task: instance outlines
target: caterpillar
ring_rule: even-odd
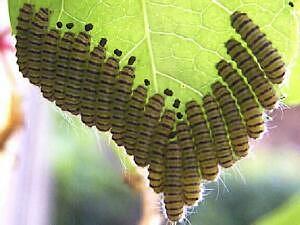
[[[110,57],[106,60],[101,69],[101,73],[100,80],[98,87],[98,95],[100,101],[101,99],[101,103],[98,103],[96,117],[96,127],[101,131],[109,131],[111,127],[112,109],[111,103],[113,99],[114,87],[116,83],[116,78],[118,74],[119,70],[119,58],[122,54],[121,50],[115,49],[114,51],[115,57],[113,56]]]
[[[239,74],[232,66],[232,65],[224,60],[221,60],[216,66],[218,73],[227,84],[230,89],[235,97],[239,106],[244,120],[246,124],[247,132],[250,137],[255,139],[259,138],[264,131],[265,130],[264,125],[263,115],[259,105],[249,87],[244,80]]]
[[[58,57],[55,76],[54,97],[56,105],[62,109],[63,110],[67,110],[66,99],[66,93],[67,89],[66,87],[68,82],[67,78],[71,61],[72,47],[75,40],[75,34],[72,32],[66,32],[63,36],[58,44]]]
[[[236,32],[240,34],[242,38],[246,43],[256,57],[260,65],[272,83],[279,84],[283,82],[285,73],[285,64],[282,59],[282,58],[279,54],[277,49],[272,46],[272,42],[267,39],[265,34],[261,32],[260,28],[249,18],[247,14],[237,11],[231,15],[231,25],[235,28]]]
[[[134,88],[133,93],[130,100],[128,104],[129,105],[125,114],[126,130],[125,129],[124,140],[124,144],[127,154],[132,155],[134,154],[136,144],[138,136],[138,131],[143,114],[144,108],[146,103],[147,93],[147,89],[144,85],[140,85],[135,89]]]
[[[54,101],[55,100],[54,95],[55,78],[56,66],[57,59],[58,45],[60,38],[60,31],[56,29],[51,29],[47,34],[45,39],[44,44],[42,47],[42,57],[41,55],[42,60],[41,81],[40,80],[41,86],[41,93],[42,91],[44,97],[50,101]]]
[[[139,128],[138,140],[137,141],[135,150],[134,155],[134,159],[135,163],[139,166],[144,167],[149,163],[149,146],[151,143],[151,139],[154,132],[154,130],[158,123],[161,115],[162,110],[163,110],[165,98],[161,95],[159,94],[155,94],[149,98],[149,100],[145,107],[144,113]]]
[[[19,66],[20,71],[23,75],[24,77],[28,77],[28,57],[29,41],[30,29],[33,16],[34,12],[34,6],[30,4],[25,3],[23,7],[19,9],[18,24],[16,27],[17,32],[16,37],[16,48],[17,50],[16,55],[17,59],[17,63]]]
[[[149,173],[148,178],[150,182],[150,187],[157,193],[162,192],[164,177],[163,175],[165,170],[165,160],[166,148],[168,143],[169,137],[174,127],[175,120],[176,120],[175,116],[175,112],[172,110],[165,110],[153,136],[152,142],[149,155],[149,167],[148,169]]]
[[[98,87],[101,74],[101,69],[103,64],[106,57],[106,48],[105,48],[107,41],[105,38],[102,38],[97,46],[91,51],[89,59],[87,64],[86,71],[86,75],[84,78],[81,91],[82,91],[81,104],[81,110],[80,108],[82,122],[86,124],[87,126],[91,127],[95,125],[96,118],[95,116],[97,111],[96,110],[97,105],[101,103],[101,99],[98,99]]]
[[[216,179],[219,173],[217,157],[214,144],[211,135],[202,107],[195,101],[191,101],[186,104],[186,111],[187,117],[193,138],[196,149],[196,153],[199,164],[202,179],[212,181]]]
[[[183,199],[184,203],[188,206],[192,206],[200,200],[201,196],[201,190],[200,186],[201,176],[199,172],[199,163],[196,156],[194,146],[193,140],[191,135],[189,127],[186,121],[182,121],[177,124],[176,130],[178,146],[179,146],[182,152],[182,167],[183,175],[182,179],[183,193]]]
[[[212,95],[209,94],[203,97],[203,105],[209,124],[212,134],[215,145],[216,151],[216,155],[219,163],[222,167],[227,168],[231,167],[234,163],[232,148],[230,141],[228,137],[228,132],[225,125],[224,120],[222,115],[218,104],[216,100]]]
[[[31,83],[35,85],[40,86],[40,82],[41,72],[42,68],[40,67],[42,64],[42,60],[40,56],[42,53],[42,47],[44,43],[44,39],[47,33],[47,31],[49,24],[49,17],[50,11],[46,8],[40,8],[40,10],[36,13],[35,14],[32,20],[31,26],[29,28],[29,35],[28,62],[28,76]]]
[[[83,78],[86,68],[90,49],[90,45],[91,37],[86,31],[82,31],[75,38],[72,46],[68,75],[66,78],[67,84],[66,83],[65,100],[66,110],[70,112],[75,115],[79,115],[81,108],[81,99],[80,99],[82,95],[81,91],[81,87],[83,82]]]
[[[84,30],[76,34],[71,31],[74,23],[67,23],[66,26],[69,31],[61,33],[62,22],[57,22],[57,28],[48,28],[51,11],[43,7],[35,14],[33,5],[25,3],[18,16],[17,35],[17,54],[19,67],[24,77],[28,77],[31,83],[40,86],[43,96],[64,110],[80,116],[83,123],[90,127],[96,126],[99,131],[110,131],[116,144],[124,147],[127,154],[132,155],[136,165],[143,167],[148,166],[150,187],[157,193],[163,193],[166,212],[169,220],[175,223],[181,220],[184,214],[185,207],[191,207],[202,199],[202,182],[217,180],[221,167],[229,168],[239,159],[247,155],[249,147],[249,138],[259,138],[264,131],[263,108],[270,110],[274,108],[278,100],[272,83],[280,83],[283,78],[277,75],[284,72],[281,68],[277,70],[277,66],[284,66],[277,55],[277,50],[272,49],[265,36],[254,42],[255,38],[262,34],[248,20],[244,20],[245,13],[231,23],[241,35],[257,58],[258,63],[241,43],[231,38],[226,44],[227,51],[242,73],[233,68],[232,64],[222,60],[215,65],[222,80],[211,84],[211,94],[205,94],[200,105],[193,98],[185,103],[185,114],[180,112],[181,98],[169,87],[164,89],[163,93],[148,93],[149,80],[145,79],[143,84],[135,84],[135,56],[130,56],[126,66],[120,67],[121,50],[115,49],[113,55],[107,58],[106,53],[107,38],[102,38],[91,51],[91,36],[88,32],[94,28],[90,23],[85,25]],[[170,110],[165,104],[170,96],[174,99]],[[263,58],[258,58],[264,54]]]
[[[182,181],[182,153],[178,144],[176,140],[170,140],[167,146],[166,153],[166,163],[165,161],[166,167],[164,177],[165,177],[164,186],[163,184],[164,201],[166,213],[170,221],[177,222],[182,218],[184,211],[183,212],[184,205],[184,201],[182,195],[183,188]]]
[[[125,116],[126,108],[131,96],[133,82],[135,77],[135,68],[132,66],[137,58],[133,56],[129,58],[127,66],[123,67],[118,76],[116,84],[114,88],[113,110],[112,111],[112,127],[111,131],[112,135],[112,139],[120,146],[124,145],[123,141],[123,137],[125,132],[125,119],[124,121]]]
[[[247,79],[252,88],[256,95],[260,103],[265,109],[270,110],[274,108],[279,98],[276,96],[276,92],[271,83],[267,79],[257,63],[254,60],[252,56],[248,53],[247,49],[242,46],[242,44],[234,39],[230,39],[226,44],[227,52],[231,57],[237,64],[240,69],[242,70],[243,74]]]
[[[223,85],[219,82],[215,82],[211,87],[214,96],[217,100],[220,107],[227,126],[232,147],[236,156],[239,157],[244,157],[247,155],[249,147],[247,130],[245,126],[241,115],[235,100],[226,86]]]

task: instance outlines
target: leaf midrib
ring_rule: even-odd
[[[155,92],[158,92],[157,77],[157,72],[155,64],[154,56],[153,51],[153,47],[151,41],[150,28],[149,21],[146,4],[145,0],[141,0],[143,11],[144,18],[144,22],[145,36],[149,53],[151,68],[153,79],[153,84]]]

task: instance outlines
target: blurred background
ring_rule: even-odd
[[[17,68],[14,47],[14,40],[10,34],[9,20],[6,0],[0,0],[0,80],[1,84],[0,97],[0,225],[102,225],[106,224],[119,225],[157,225],[166,224],[160,206],[160,198],[149,189],[144,178],[147,174],[130,166],[123,150],[118,149],[110,142],[109,134],[100,134],[95,130],[84,127],[77,118],[61,111],[51,103],[42,98],[39,90],[22,77]],[[300,225],[300,107],[292,107],[284,110],[277,109],[272,115],[273,120],[268,123],[269,131],[263,140],[253,143],[251,155],[231,169],[223,172],[219,181],[205,185],[204,200],[199,206],[189,210],[187,218],[183,223],[197,225]]]

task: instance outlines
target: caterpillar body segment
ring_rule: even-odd
[[[166,167],[164,175],[165,179],[163,187],[164,198],[164,202],[167,216],[170,221],[175,222],[179,221],[183,217],[184,211],[184,201],[183,197],[182,170],[183,170],[182,165],[182,153],[176,141],[169,141],[166,152]]]
[[[106,49],[105,47],[106,43],[106,39],[102,39],[99,43],[90,53],[86,70],[86,75],[83,80],[81,102],[81,119],[83,123],[90,127],[94,126],[96,123],[96,119],[97,105],[101,103],[101,99],[97,97],[99,95],[98,91],[98,87],[100,82],[101,70],[103,64],[106,57]]]
[[[236,156],[239,158],[247,155],[249,147],[249,143],[247,131],[238,107],[235,100],[226,86],[223,85],[219,82],[217,82],[212,85],[212,90],[214,95],[217,100],[220,107],[227,126],[232,147]]]
[[[22,8],[19,9],[18,23],[16,27],[17,32],[16,37],[16,50],[17,64],[19,65],[19,69],[21,73],[22,73],[24,77],[28,77],[29,76],[28,71],[28,61],[29,63],[28,56],[29,45],[30,29],[31,25],[34,14],[34,6],[30,4],[25,3]]]
[[[150,97],[148,102],[145,106],[145,108],[143,116],[141,120],[141,123],[139,127],[139,133],[137,142],[134,154],[134,160],[137,165],[143,167],[147,166],[149,163],[149,156],[150,146],[155,129],[158,124],[164,105],[164,100],[165,102],[164,96],[163,96],[159,94],[154,94],[154,95]]]
[[[260,103],[265,109],[269,110],[273,110],[279,98],[276,96],[276,92],[269,80],[265,77],[264,72],[260,69],[258,64],[254,60],[253,58],[248,52],[241,44],[241,43],[231,38],[226,44],[227,51],[233,60],[237,63],[238,67],[242,70],[243,74],[247,79],[252,89],[255,93]]]
[[[176,113],[172,110],[165,110],[157,127],[153,136],[151,146],[149,159],[150,157],[149,167],[148,169],[149,173],[148,178],[150,182],[150,187],[157,193],[163,192],[162,191],[164,179],[165,165],[165,158],[167,143],[168,145],[169,136],[172,131],[174,127]]]
[[[272,42],[268,40],[265,34],[260,30],[259,26],[254,23],[249,17],[246,13],[241,12],[237,11],[231,15],[231,20],[233,28],[235,28],[236,32],[240,34],[242,38],[247,44],[247,45],[251,50],[256,57],[260,65],[264,71],[271,82],[275,84],[279,84],[283,82],[286,73],[285,64],[282,59],[277,49],[272,46]]]
[[[56,68],[55,81],[54,92],[55,104],[63,110],[67,110],[66,99],[66,95],[68,80],[69,73],[71,61],[72,49],[73,44],[75,40],[75,34],[71,32],[65,32],[59,43],[58,50],[58,58]]]
[[[80,113],[81,105],[81,98],[82,94],[81,92],[83,81],[86,71],[89,56],[91,36],[87,32],[83,31],[76,36],[72,46],[72,51],[70,61],[68,74],[67,79],[65,96],[66,110],[70,112],[75,115],[77,115]]]
[[[44,97],[50,101],[54,101],[55,99],[54,93],[56,68],[58,57],[58,46],[60,39],[60,31],[56,29],[52,29],[47,33],[42,50],[42,62],[41,79],[40,84],[41,82],[41,93],[42,91]]]
[[[228,137],[228,132],[227,130],[218,104],[214,97],[210,95],[207,95],[203,97],[203,107],[205,111],[209,124],[212,134],[215,145],[217,158],[219,163],[222,167],[227,168],[231,167],[234,163],[232,148],[230,141]]]
[[[124,143],[127,154],[132,155],[134,154],[138,137],[139,132],[138,131],[139,128],[143,117],[143,112],[145,107],[147,96],[147,89],[144,85],[139,85],[138,87],[134,89],[129,102],[125,116],[126,127],[126,131],[124,137]]]
[[[197,157],[199,164],[202,179],[211,181],[215,180],[218,176],[219,172],[218,163],[215,147],[208,125],[206,118],[205,118],[203,110],[199,104],[195,101],[191,101],[186,104],[186,109],[187,119],[189,123],[194,141],[195,144]]]
[[[182,153],[182,159],[183,175],[182,179],[183,181],[182,186],[183,184],[183,199],[186,205],[191,206],[195,205],[201,198],[201,190],[200,185],[201,177],[199,167],[199,163],[196,156],[194,146],[193,140],[187,122],[182,121],[177,123],[176,131],[177,135],[177,140],[178,144],[181,149]]]
[[[124,146],[124,135],[126,130],[125,128],[126,124],[125,119],[125,114],[127,107],[129,101],[132,93],[132,88],[135,77],[135,68],[132,66],[135,61],[135,57],[131,57],[128,61],[128,65],[124,67],[120,72],[118,76],[116,84],[114,88],[113,110],[112,111],[112,127],[111,131],[112,135],[112,139],[120,146]]]
[[[217,65],[218,73],[227,84],[230,89],[235,97],[239,106],[246,125],[248,136],[255,139],[260,138],[265,129],[262,110],[259,105],[249,87],[244,80],[235,69],[233,69],[232,65],[224,60],[221,60]]]
[[[118,51],[115,50],[116,56],[118,57],[110,57],[106,60],[101,69],[101,73],[100,80],[97,93],[98,93],[98,98],[101,103],[99,102],[97,107],[96,120],[96,127],[101,131],[105,132],[111,130],[112,108],[113,97],[114,91],[114,87],[116,83],[118,72],[119,74],[119,56],[121,56]]]
[[[44,42],[45,37],[47,33],[49,24],[49,17],[50,11],[46,8],[40,8],[40,10],[36,13],[35,14],[30,27],[29,29],[30,31],[29,39],[28,58],[28,77],[31,83],[37,86],[40,86],[41,72],[42,58],[41,60],[42,49]]]

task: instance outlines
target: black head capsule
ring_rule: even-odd
[[[57,28],[61,29],[63,25],[61,21],[58,21],[56,24]]]
[[[167,89],[164,90],[164,94],[167,96],[173,96],[173,91],[167,88]]]
[[[288,3],[290,7],[294,7],[294,3],[291,1]]]
[[[150,85],[150,81],[147,79],[145,79],[144,82],[145,85],[148,86]]]
[[[179,108],[181,103],[182,102],[178,99],[175,99],[173,106],[175,108]]]
[[[106,38],[102,38],[100,41],[100,45],[101,47],[105,47],[105,46],[107,43],[107,39]]]
[[[72,29],[74,26],[74,24],[72,23],[67,23],[66,25],[67,29]]]
[[[93,24],[89,23],[85,25],[85,31],[88,32],[92,30],[93,28]]]
[[[179,112],[176,114],[176,115],[178,119],[182,119],[183,118],[183,114]]]
[[[118,49],[115,49],[114,52],[115,55],[119,57],[122,55],[122,51]]]
[[[136,57],[135,56],[131,56],[128,61],[128,65],[133,65],[136,60]]]

